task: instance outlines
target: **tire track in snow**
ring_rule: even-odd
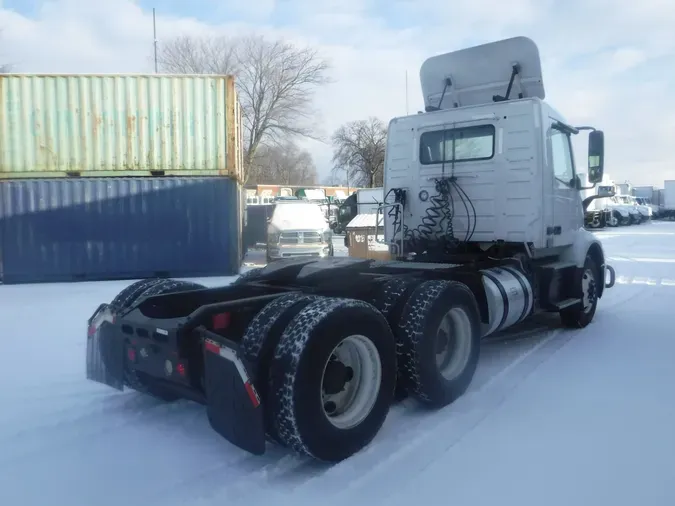
[[[51,391],[49,390],[41,395],[35,395],[27,394],[25,390],[19,390],[18,393],[12,392],[12,396],[0,396],[0,403],[8,403],[22,406],[22,410],[20,414],[31,416],[28,412],[32,410],[37,411],[44,412],[45,408],[53,409],[57,412],[69,411],[80,406],[85,407],[93,401],[100,402],[117,395],[108,388],[92,383],[88,385],[85,383],[83,387],[75,390],[57,391]],[[0,424],[4,415],[0,414]]]
[[[68,379],[50,379],[46,386],[45,383],[35,384],[26,384],[14,386],[9,392],[3,392],[0,396],[0,400],[27,402],[39,401],[51,398],[55,395],[78,395],[76,394],[88,395],[97,391],[105,392],[106,390],[80,376]],[[61,391],[66,386],[68,390]]]
[[[287,449],[271,444],[265,456],[256,456],[248,454],[243,458],[196,470],[187,475],[179,482],[173,484],[171,488],[163,491],[162,497],[159,501],[156,491],[147,499],[169,506],[174,505],[209,506],[215,503],[231,506],[238,504],[259,504],[255,497],[261,497],[260,504],[265,497],[265,491],[271,484],[281,480],[288,473],[302,467],[307,463],[309,459],[290,453]]]
[[[53,413],[48,414],[12,433],[4,433],[0,445],[4,449],[0,456],[0,466],[10,461],[31,458],[46,451],[54,451],[82,444],[86,439],[97,438],[105,434],[123,427],[150,420],[161,421],[175,413],[183,412],[189,401],[179,401],[170,405],[144,395],[131,393],[114,395],[108,401],[98,402],[93,406],[87,406],[87,412],[71,412],[67,409],[61,410],[55,419]]]
[[[192,420],[197,419],[204,422],[200,437],[219,439],[227,449],[231,449],[234,453],[223,452],[225,459],[214,466],[195,470],[178,486],[172,487],[171,497],[179,496],[180,486],[189,485],[190,481],[205,481],[209,476],[219,483],[234,481],[236,475],[247,469],[250,475],[246,483],[250,486],[259,480],[258,475],[272,474],[286,469],[275,470],[285,458],[292,457],[300,463],[300,457],[291,456],[287,450],[278,447],[271,450],[265,460],[232,446],[215,433],[204,433],[210,430],[203,407],[188,401],[167,404],[139,393],[111,394],[102,402],[92,403],[86,412],[72,412],[67,408],[59,411],[59,416],[54,419],[54,413],[43,416],[14,432],[2,431],[3,437],[0,442],[3,451],[0,455],[0,467],[65,450],[85,444],[88,439],[99,438],[110,432],[133,426],[148,425],[154,428],[162,423],[172,430],[177,430],[176,415],[188,415]],[[236,477],[236,491],[241,496],[246,492],[242,477]],[[147,499],[152,503],[156,500],[158,491],[154,487]],[[189,420],[182,424],[191,427],[196,425]],[[190,495],[183,500],[194,497],[194,492],[189,487]],[[189,429],[185,432],[195,432]]]
[[[151,407],[158,402],[147,397],[128,393],[109,392],[105,394],[92,397],[84,397],[72,404],[65,405],[57,401],[57,410],[40,410],[39,417],[29,416],[27,420],[23,420],[20,429],[10,434],[10,438],[20,437],[30,432],[47,429],[65,424],[77,423],[93,416],[118,413],[122,409],[128,409],[141,408],[147,406]],[[14,420],[10,420],[11,425],[15,425]],[[0,414],[0,423],[4,421]],[[3,436],[8,432],[2,431]],[[83,410],[77,408],[85,408]]]

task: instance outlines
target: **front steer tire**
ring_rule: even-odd
[[[560,311],[561,324],[566,328],[577,329],[583,328],[590,324],[594,317],[597,308],[599,283],[603,282],[600,272],[600,267],[589,254],[585,260],[584,267],[575,274],[575,292],[574,296],[582,299],[581,303],[571,306]],[[588,297],[590,304],[585,307],[584,298]]]
[[[321,298],[303,308],[285,329],[277,346],[270,370],[270,408],[273,414],[276,432],[281,443],[296,452],[327,462],[336,462],[346,459],[369,444],[381,428],[393,400],[396,377],[396,354],[394,337],[384,317],[371,304],[351,299]],[[362,361],[350,381],[360,381],[355,386],[364,385],[361,389],[357,388],[353,405],[361,415],[350,425],[342,425],[328,415],[322,397],[326,384],[323,380],[328,361],[336,352],[336,346],[354,339],[372,352],[358,356],[369,358]]]

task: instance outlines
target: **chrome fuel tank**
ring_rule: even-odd
[[[483,326],[483,337],[507,328],[524,320],[532,311],[534,299],[532,286],[526,277],[515,267],[506,266],[479,271],[483,274],[483,284],[486,295],[489,313],[489,323]]]

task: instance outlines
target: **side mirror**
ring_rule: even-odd
[[[615,195],[615,193],[612,187],[600,186],[602,187],[598,187],[597,193],[598,197],[604,198],[609,197],[611,197]]]
[[[589,133],[588,144],[588,178],[589,182],[594,184],[602,182],[604,173],[604,135],[603,131],[598,130],[594,130]]]

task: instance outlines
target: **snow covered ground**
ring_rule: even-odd
[[[379,436],[364,452],[336,466],[318,465],[274,447],[264,457],[256,457],[234,448],[210,429],[203,407],[185,400],[168,406],[130,391],[122,393],[84,380],[85,322],[100,301],[109,301],[127,282],[0,286],[0,504],[20,506],[69,505],[76,506],[269,505],[370,505],[451,504],[468,506],[675,505],[675,331],[675,223],[656,223],[599,232],[618,277],[617,285],[602,298],[593,324],[579,332],[555,329],[555,319],[545,318],[484,344],[479,369],[468,394],[441,412],[428,412],[411,403],[394,407]],[[222,279],[199,280],[211,286],[226,281]],[[336,252],[344,254],[340,238],[336,238]]]

